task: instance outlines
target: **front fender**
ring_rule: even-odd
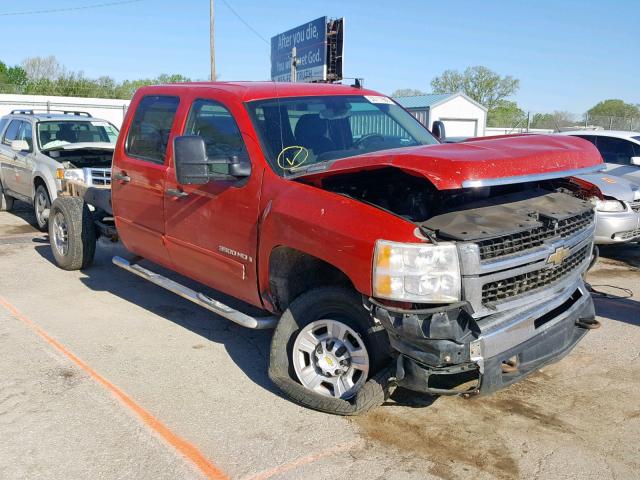
[[[356,289],[364,295],[371,296],[372,258],[376,240],[381,239],[409,242],[419,241],[414,234],[416,226],[409,221],[359,201],[309,185],[278,178],[272,181],[281,184],[272,190],[275,194],[269,195],[269,187],[265,188],[264,206],[261,218],[259,253],[259,287],[264,300],[269,295],[269,259],[274,248],[281,246],[292,248],[322,260],[342,271],[350,280]]]

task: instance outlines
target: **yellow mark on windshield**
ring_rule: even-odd
[[[293,170],[305,163],[309,156],[309,151],[305,147],[299,146],[290,146],[283,149],[277,157],[277,163],[279,167],[285,170]]]

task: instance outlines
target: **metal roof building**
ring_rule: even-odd
[[[487,108],[479,104],[463,93],[455,93],[453,94],[429,94],[394,98],[399,104],[411,112],[425,126],[430,127],[434,121],[440,120],[444,122],[447,137],[458,137],[483,136],[485,132]]]

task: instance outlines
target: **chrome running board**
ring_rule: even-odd
[[[114,256],[112,261],[115,265],[151,282],[209,310],[214,313],[223,317],[246,328],[259,329],[270,329],[275,328],[278,318],[274,316],[254,317],[247,315],[232,308],[199,292],[193,290],[168,278],[147,269],[135,263],[130,262],[122,257]]]

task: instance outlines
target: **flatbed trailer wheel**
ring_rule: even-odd
[[[96,233],[92,214],[85,202],[80,197],[59,197],[52,204],[49,219],[49,236],[52,252],[57,265],[61,268],[67,270],[77,270],[88,267],[93,262],[96,246]]]
[[[370,410],[382,404],[388,396],[392,372],[388,335],[382,326],[376,326],[371,322],[369,314],[362,305],[362,299],[360,295],[345,288],[323,287],[311,290],[294,300],[279,321],[272,339],[270,358],[269,375],[276,385],[293,400],[307,407],[328,413],[342,415],[357,415]]]

